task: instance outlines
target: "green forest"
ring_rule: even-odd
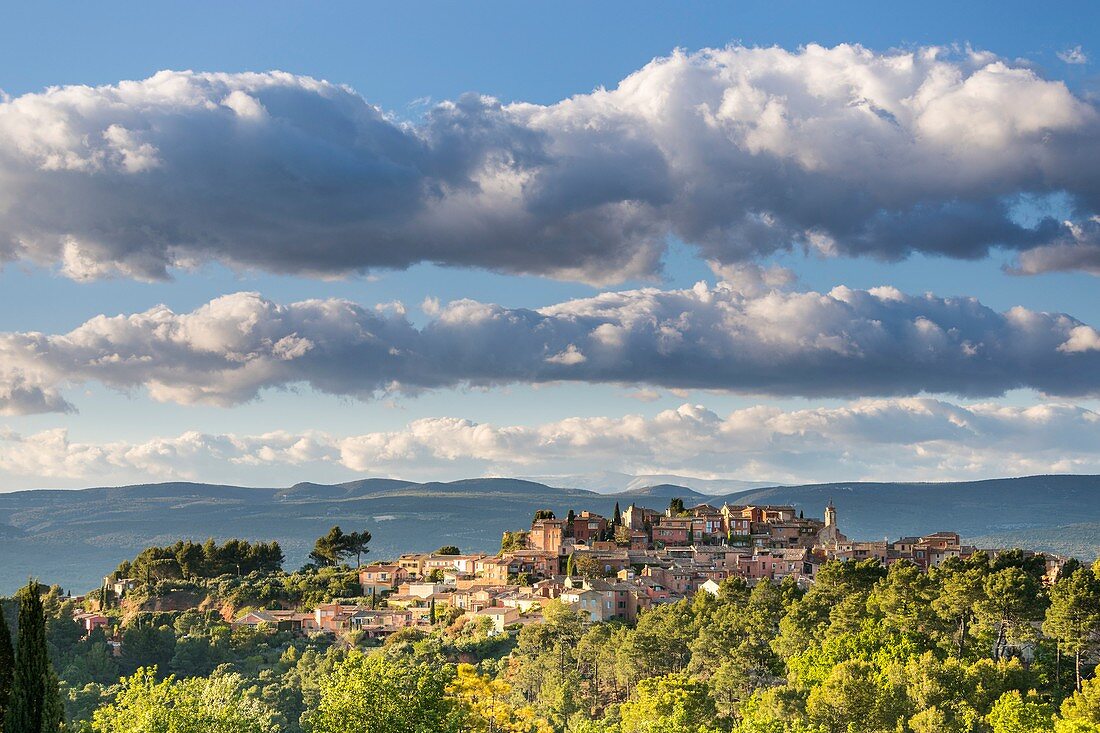
[[[102,629],[88,634],[71,618],[78,602],[54,589],[33,584],[4,602],[0,638],[0,697],[5,733],[138,733],[261,732],[322,733],[471,731],[525,733],[947,733],[1100,732],[1100,683],[1092,675],[1100,643],[1100,569],[1070,561],[1053,584],[1045,583],[1043,559],[1018,551],[949,560],[926,574],[908,563],[831,562],[808,590],[789,583],[725,581],[716,596],[706,592],[644,612],[635,625],[590,622],[555,600],[545,604],[544,621],[496,635],[487,620],[475,622],[444,606],[431,630],[405,630],[380,641],[230,627],[222,611],[276,606],[299,607],[356,594],[355,574],[345,566],[310,566],[292,574],[263,566],[277,553],[267,546],[252,572],[227,574],[203,578],[212,567],[191,550],[195,564],[188,577],[149,577],[133,598],[109,611],[121,627],[121,655],[114,655]],[[199,606],[180,611],[143,609],[189,593]],[[160,551],[149,551],[126,567],[164,567]],[[207,554],[222,556],[257,553],[236,545],[230,554],[213,547]]]

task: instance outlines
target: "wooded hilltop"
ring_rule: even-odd
[[[728,578],[713,591],[651,607],[632,622],[596,622],[557,599],[541,604],[538,623],[511,623],[500,630],[491,619],[432,604],[428,624],[376,638],[363,629],[340,634],[283,630],[275,623],[237,623],[253,609],[278,607],[299,613],[339,601],[383,612],[389,601],[362,595],[361,571],[347,562],[364,538],[331,533],[318,539],[316,561],[292,573],[275,567],[279,549],[242,542],[151,548],[125,564],[111,579],[134,575],[125,596],[116,599],[110,584],[81,598],[33,584],[0,605],[11,633],[0,633],[0,702],[7,710],[5,731],[65,730],[95,733],[233,731],[324,733],[438,731],[614,733],[996,733],[1100,731],[1100,683],[1093,675],[1100,638],[1100,568],[1069,560],[1052,581],[1040,556],[1017,550],[949,559],[925,573],[910,562],[829,561],[809,584]],[[47,696],[34,727],[24,727],[30,679]],[[193,561],[187,574],[154,572],[177,555]],[[11,638],[14,663],[4,665],[5,642]]]

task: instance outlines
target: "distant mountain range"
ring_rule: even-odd
[[[290,568],[302,564],[316,537],[337,523],[347,530],[368,529],[374,536],[369,559],[389,557],[405,551],[428,551],[443,545],[457,545],[465,551],[497,551],[503,530],[527,527],[535,509],[549,508],[563,516],[570,508],[610,515],[616,502],[665,508],[670,498],[681,497],[686,503],[791,504],[816,517],[831,499],[838,508],[840,528],[852,537],[866,540],[954,529],[979,546],[1021,546],[1093,558],[1100,549],[1100,476],[1061,475],[946,483],[840,483],[756,488],[715,496],[680,485],[658,482],[609,494],[577,488],[558,488],[524,479],[484,478],[442,483],[418,483],[388,479],[366,479],[334,485],[303,483],[286,488],[254,488],[181,482],[79,490],[41,490],[0,493],[0,593],[10,593],[31,576],[78,591],[96,587],[104,575],[148,545],[209,537],[280,541]]]
[[[607,471],[596,473],[548,476],[530,476],[521,478],[555,487],[582,488],[600,493],[609,494],[632,491],[660,484],[668,484],[690,488],[703,494],[714,495],[724,495],[755,488],[773,487],[777,485],[775,481],[752,481],[728,479],[704,479],[672,474],[629,474]]]

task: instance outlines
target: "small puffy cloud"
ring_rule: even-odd
[[[551,364],[558,364],[567,366],[581,364],[588,360],[577,348],[574,344],[569,344],[564,351],[549,357],[545,360]]]
[[[362,399],[463,386],[486,387],[566,381],[619,384],[671,390],[704,389],[791,396],[889,396],[925,393],[995,396],[1020,387],[1060,396],[1100,395],[1100,356],[1093,327],[1064,314],[1038,312],[1019,307],[998,313],[974,299],[908,295],[890,286],[858,291],[841,285],[826,293],[701,283],[683,290],[644,289],[600,294],[528,311],[463,299],[424,308],[432,317],[421,328],[413,325],[402,306],[367,307],[334,298],[280,304],[250,292],[222,296],[186,314],[161,306],[136,314],[94,317],[68,333],[0,332],[0,411],[16,414],[72,409],[62,396],[67,388],[94,381],[119,390],[145,389],[155,401],[230,406],[257,398],[261,391],[307,385],[320,392]]]
[[[1083,407],[1046,402],[1024,407],[987,403],[963,405],[937,400],[913,398],[857,401],[835,407],[785,411],[765,404],[720,415],[700,405],[687,404],[649,416],[576,417],[538,425],[500,426],[452,416],[417,420],[397,430],[343,436],[320,432],[296,433],[281,431],[256,435],[188,433],[133,442],[84,443],[72,441],[64,430],[52,430],[26,436],[0,431],[0,475],[8,485],[98,483],[173,478],[230,481],[261,476],[280,484],[319,476],[386,475],[422,480],[473,476],[608,470],[716,476],[746,476],[779,482],[870,479],[890,480],[961,479],[1035,473],[1100,472],[1100,415]]]
[[[216,261],[235,268],[328,277],[427,262],[606,283],[656,273],[670,237],[689,243],[706,259],[728,266],[794,248],[819,254],[899,259],[917,252],[978,259],[995,246],[1021,251],[1055,245],[1067,237],[1067,224],[1048,217],[1024,226],[1014,214],[1021,199],[1062,194],[1075,222],[1100,213],[1100,116],[1094,104],[1034,70],[987,54],[932,48],[878,53],[853,45],[797,49],[728,47],[657,58],[616,85],[550,104],[512,103],[474,94],[435,104],[414,122],[401,122],[342,85],[282,72],[232,74],[163,71],[147,79],[97,87],[65,86],[0,101],[0,262],[22,260],[52,266],[71,278],[166,278],[173,269]]]
[[[1070,353],[1074,353],[1090,351],[1100,351],[1100,332],[1089,326],[1082,325],[1074,328],[1070,331],[1070,335],[1066,342],[1059,346],[1060,350]]]
[[[1029,275],[1060,271],[1080,271],[1100,276],[1100,217],[1093,216],[1081,222],[1065,222],[1064,232],[1049,243],[1023,252],[1018,256],[1016,265],[1006,268],[1010,274]]]
[[[1057,57],[1065,63],[1073,65],[1079,65],[1088,63],[1088,56],[1083,50],[1081,45],[1076,45],[1057,53]]]
[[[756,263],[742,263],[724,264],[712,260],[707,264],[719,281],[746,295],[757,296],[772,290],[786,290],[797,281],[797,277],[793,271],[777,265],[763,266]]]

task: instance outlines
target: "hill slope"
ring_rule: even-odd
[[[523,477],[529,480],[555,487],[582,488],[604,494],[611,494],[625,492],[660,484],[668,484],[690,488],[703,494],[718,496],[743,490],[775,486],[775,482],[728,479],[703,479],[673,474],[628,474],[610,471],[583,474],[536,476]]]
[[[369,559],[454,544],[466,551],[496,551],[503,530],[526,527],[534,510],[548,507],[562,515],[570,508],[610,515],[615,502],[663,509],[675,495],[690,503],[778,503],[795,505],[815,517],[831,499],[838,506],[840,526],[850,537],[868,539],[953,529],[981,545],[1021,545],[1094,557],[1100,546],[1100,476],[1038,476],[963,483],[840,483],[755,489],[719,497],[706,497],[683,487],[664,484],[607,496],[581,489],[563,489],[518,479],[470,479],[447,483],[418,483],[385,479],[368,479],[336,485],[302,483],[292,487],[250,488],[181,482],[71,491],[26,491],[0,494],[0,593],[10,593],[30,575],[80,591],[93,587],[120,562],[152,543],[165,544],[187,538],[200,541],[208,537],[280,541],[290,568],[302,564],[315,539],[337,523],[347,530],[367,529],[374,535]]]

